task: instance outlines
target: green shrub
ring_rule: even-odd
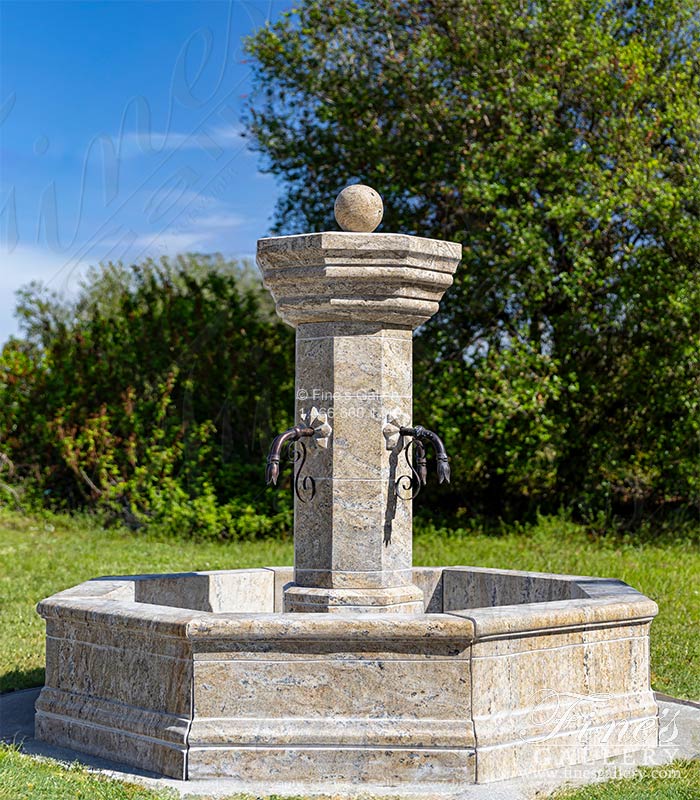
[[[5,469],[0,486],[15,499],[56,508],[93,509],[136,528],[146,524],[187,535],[228,538],[263,535],[289,530],[291,517],[290,493],[267,490],[264,485],[264,458],[272,436],[289,425],[293,386],[293,336],[275,316],[268,296],[248,267],[214,257],[191,256],[131,267],[111,264],[91,271],[76,301],[68,302],[32,286],[23,292],[19,308],[25,337],[7,342],[0,357],[0,451]]]

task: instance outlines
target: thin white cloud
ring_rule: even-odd
[[[226,126],[218,126],[213,129],[212,136],[217,143],[228,143],[229,145],[240,146],[245,143],[245,129],[239,125],[228,125]]]
[[[179,207],[192,206],[199,209],[210,208],[218,204],[218,198],[195,191],[187,189],[180,189],[177,187],[166,187],[159,189],[152,193],[143,193],[146,208],[151,208],[163,205],[170,205]]]
[[[136,237],[131,246],[135,250],[141,250],[144,256],[152,256],[160,254],[176,254],[206,247],[209,236],[207,231],[166,231],[159,233],[144,234]]]
[[[76,276],[89,265],[83,260],[75,261],[69,253],[61,254],[44,247],[19,244],[11,253],[0,251],[0,296],[4,299],[5,295],[32,281],[39,280],[48,283],[57,290],[63,290],[77,283]]]
[[[199,130],[189,133],[173,131],[168,132],[156,131],[128,132],[123,135],[121,141],[121,156],[126,157],[136,157],[140,155],[149,155],[158,154],[180,150],[200,150],[207,151],[221,149],[243,148],[245,144],[244,131],[243,126],[233,125],[215,127],[207,130]]]
[[[245,216],[228,209],[226,205],[214,197],[188,190],[177,192],[168,189],[160,190],[147,198],[143,220],[139,227],[125,227],[117,235],[102,239],[101,245],[111,247],[107,257],[117,260],[137,260],[142,257],[156,257],[185,252],[199,251],[203,252],[219,250],[224,246],[232,231],[239,229],[249,221]]]
[[[147,233],[136,236],[131,246],[135,250],[142,250],[144,255],[165,254],[172,254],[195,250],[217,249],[217,239],[223,234],[240,227],[246,222],[245,218],[235,213],[221,212],[200,217],[186,218],[186,226],[175,226],[171,229],[165,228],[160,232]]]
[[[197,226],[205,229],[218,230],[228,230],[235,228],[241,227],[246,221],[245,217],[234,213],[211,214],[195,221]]]
[[[0,343],[6,341],[9,336],[18,332],[18,326],[14,316],[17,290],[33,281],[42,281],[52,290],[69,294],[77,289],[79,281],[89,264],[81,260],[76,261],[68,254],[56,253],[47,248],[31,245],[19,244],[12,252],[0,251]]]

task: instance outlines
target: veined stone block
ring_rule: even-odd
[[[308,447],[303,474],[316,485],[315,495],[295,498],[295,585],[288,589],[285,610],[331,612],[341,608],[369,613],[415,613],[423,600],[415,588],[405,601],[397,601],[401,589],[411,586],[412,546],[412,505],[410,496],[397,496],[396,482],[409,468],[401,462],[403,439],[388,448],[384,432],[390,419],[410,427],[412,410],[412,331],[434,314],[461,258],[461,245],[397,234],[329,232],[317,234],[277,237],[259,240],[257,258],[265,283],[275,298],[278,314],[296,328],[296,422],[310,417],[314,410],[326,415],[333,431],[323,447]]]
[[[658,734],[657,708],[649,684],[649,629],[657,605],[618,580],[460,567],[414,569],[412,585],[425,604],[411,613],[298,614],[278,612],[291,567],[95,580],[53,596],[38,606],[47,623],[47,679],[37,704],[36,733],[47,741],[178,778],[234,776],[256,791],[272,780],[300,785],[332,779],[340,786],[361,781],[399,787],[488,783],[567,764],[655,748]]]

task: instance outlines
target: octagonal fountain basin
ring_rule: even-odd
[[[412,787],[485,783],[656,747],[657,709],[649,682],[649,628],[658,606],[619,580],[463,567],[415,568],[412,577],[425,596],[425,614],[282,613],[282,594],[294,576],[292,568],[278,568],[98,578],[52,596],[37,606],[47,625],[47,682],[37,702],[36,736],[45,741],[180,779],[231,777],[253,789],[287,785],[299,790],[317,784]]]

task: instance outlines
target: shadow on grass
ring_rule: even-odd
[[[45,672],[44,668],[37,668],[23,670],[13,670],[0,675],[0,694],[17,690],[44,686]]]

